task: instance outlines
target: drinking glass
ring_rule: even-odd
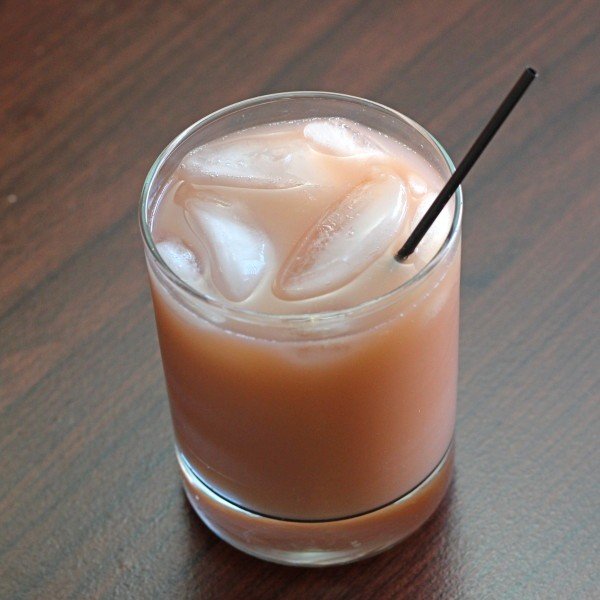
[[[176,276],[158,253],[152,233],[152,218],[173,172],[189,150],[241,129],[286,120],[334,117],[349,119],[401,142],[422,157],[446,180],[455,167],[442,147],[423,127],[394,110],[362,98],[326,92],[296,92],[271,95],[239,102],[203,118],[175,138],[159,156],[145,180],[140,205],[140,221],[175,436],[175,447],[187,498],[206,525],[220,537],[245,552],[275,562],[297,565],[323,565],[349,562],[377,553],[407,537],[429,518],[443,498],[452,474],[458,359],[460,248],[462,201],[460,188],[452,201],[453,220],[449,233],[438,252],[419,273],[394,290],[343,310],[290,315],[270,314],[248,310],[204,296]]]

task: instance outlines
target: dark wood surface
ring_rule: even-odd
[[[598,1],[382,1],[160,1],[152,2],[8,0],[0,3],[0,598],[373,598],[598,598],[600,593],[599,460],[599,347],[600,11]],[[399,109],[427,127],[458,160],[526,63],[540,69],[541,76],[465,183],[460,391],[456,473],[450,493],[429,524],[403,544],[378,557],[350,566],[315,570],[280,567],[245,556],[217,539],[195,517],[182,495],[172,447],[171,428],[136,217],[137,200],[146,171],[162,148],[183,128],[214,109],[249,96],[291,89],[327,89],[368,97]]]

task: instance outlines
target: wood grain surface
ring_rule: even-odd
[[[477,599],[600,598],[599,447],[599,375],[600,7],[597,1],[351,0],[139,1],[4,0],[0,8],[0,598],[44,598]],[[178,132],[208,112],[245,97],[292,89],[325,89],[368,97],[396,108],[426,126],[458,160],[526,64],[539,68],[541,75],[465,183],[460,386],[456,474],[445,503],[423,529],[392,551],[355,565],[317,570],[280,567],[245,556],[217,539],[201,523],[184,500],[173,454],[171,428],[136,215],[143,178],[157,154]]]

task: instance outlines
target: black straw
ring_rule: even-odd
[[[419,243],[440,213],[445,205],[455,192],[472,167],[537,75],[536,71],[529,66],[525,70],[469,150],[464,158],[407,240],[395,256],[396,261],[402,261],[412,254]]]

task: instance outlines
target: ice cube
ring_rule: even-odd
[[[336,118],[314,120],[304,126],[303,134],[310,146],[316,151],[340,157],[349,157],[359,155],[378,153],[378,149],[374,142],[345,120]]]
[[[202,275],[202,267],[196,255],[181,241],[169,239],[157,243],[156,246],[158,252],[170,269],[184,282],[195,289],[199,289]]]
[[[442,245],[449,233],[452,222],[452,202],[448,202],[440,213],[416,248],[416,254],[422,259],[428,261],[432,259]],[[410,229],[412,232],[435,200],[439,192],[429,192],[423,197],[412,218]]]
[[[270,253],[270,244],[265,234],[256,227],[241,206],[233,206],[216,196],[188,199],[185,208],[185,218],[192,231],[204,247],[209,257],[211,280],[225,298],[235,302],[240,302],[248,298],[258,286],[262,280]]]
[[[428,188],[426,181],[421,177],[415,173],[411,173],[408,177],[408,182],[411,193],[416,196],[422,196],[427,192]]]
[[[306,166],[308,150],[302,138],[287,132],[257,135],[235,136],[226,140],[211,142],[192,151],[183,160],[180,168],[182,177],[192,183],[255,188],[278,189],[294,187],[307,182],[303,177]]]
[[[317,297],[334,291],[349,283],[386,251],[398,236],[407,209],[407,195],[403,181],[394,174],[382,172],[356,187],[340,201],[328,209],[321,219],[311,227],[286,260],[274,284],[274,293],[282,299],[295,300]]]

